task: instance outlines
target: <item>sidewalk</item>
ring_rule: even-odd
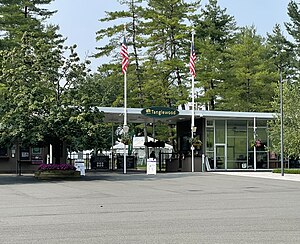
[[[287,174],[285,173],[283,177],[280,173],[264,172],[211,172],[214,174],[219,174],[232,175],[239,176],[254,177],[272,179],[282,180],[295,181],[300,181],[300,174]]]

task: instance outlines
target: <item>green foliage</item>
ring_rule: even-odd
[[[293,0],[291,0],[288,5],[288,14],[290,18],[291,22],[286,23],[285,25],[287,30],[290,35],[294,38],[298,45],[300,45],[300,12],[299,3]]]
[[[237,29],[236,23],[234,17],[226,13],[227,10],[220,7],[217,0],[210,0],[201,11],[201,14],[197,15],[195,21],[197,38],[201,40],[205,40],[209,39],[216,47],[217,45],[218,50],[224,50],[228,43],[232,42],[233,38],[234,38],[234,34]]]
[[[196,32],[195,43],[197,58],[196,66],[197,74],[202,74],[195,79],[198,95],[196,102],[211,110],[256,111],[275,111],[271,104],[275,95],[278,79],[278,68],[275,61],[270,36],[268,41],[256,34],[255,27],[237,28],[234,17],[226,13],[226,9],[219,8],[217,0],[210,0],[198,14],[200,1],[188,2],[176,0],[162,1],[155,0],[141,1],[128,0],[119,2],[128,10],[107,13],[107,17],[100,22],[114,21],[120,19],[126,20],[127,34],[130,56],[130,62],[127,75],[128,107],[167,106],[179,106],[185,104],[189,101],[190,77],[187,66],[190,52],[189,53],[191,27],[187,25],[188,21],[193,24]],[[99,68],[99,83],[109,91],[104,97],[106,101],[114,106],[123,106],[123,78],[120,68],[121,58],[119,54],[121,37],[123,36],[123,25],[116,25],[98,31],[97,36],[98,41],[109,36],[109,44],[99,48],[98,58],[107,54],[113,57],[110,63]],[[112,87],[116,90],[116,94],[110,93]],[[111,89],[106,86],[111,83]]]
[[[226,65],[228,62],[225,51],[229,44],[233,42],[233,35],[236,29],[237,29],[234,17],[227,14],[225,9],[221,9],[216,0],[210,0],[201,11],[202,13],[195,18],[196,34],[195,46],[199,53],[197,61],[196,68],[201,76],[201,78],[196,78],[196,87],[203,91],[202,96],[197,101],[206,106],[206,109],[213,110],[218,108],[218,99],[222,98],[223,91],[222,88],[222,83],[226,80],[228,76],[227,72],[228,68]]]
[[[230,60],[230,77],[222,85],[222,92],[223,100],[220,108],[225,110],[242,111],[253,111],[262,112],[273,111],[271,105],[275,92],[276,85],[278,81],[278,75],[276,66],[275,66],[262,37],[256,34],[254,27],[249,27],[241,30],[237,35],[235,43],[229,46],[228,53]]]
[[[0,113],[1,117],[0,130],[2,142],[10,144],[17,142],[25,145],[40,142],[65,141],[75,149],[92,148],[109,148],[111,125],[102,124],[103,115],[95,107],[100,106],[124,106],[122,67],[121,66],[120,43],[124,34],[124,21],[127,29],[126,34],[129,48],[130,60],[127,76],[128,107],[168,106],[173,107],[186,104],[190,99],[190,76],[188,66],[190,51],[191,25],[195,28],[195,45],[197,56],[196,66],[197,76],[195,80],[198,94],[197,102],[211,110],[256,111],[278,111],[279,105],[278,87],[279,69],[282,70],[284,80],[290,80],[284,86],[286,154],[299,155],[298,133],[293,133],[298,127],[299,75],[300,17],[299,4],[294,1],[289,2],[288,11],[291,22],[286,24],[287,31],[294,38],[295,44],[283,36],[280,26],[276,25],[272,33],[265,39],[256,34],[255,27],[245,27],[238,29],[233,16],[228,15],[225,9],[220,8],[217,0],[211,0],[200,10],[200,0],[196,2],[176,0],[119,0],[126,10],[110,12],[101,21],[112,25],[97,32],[97,40],[109,39],[108,44],[99,48],[96,57],[111,56],[111,61],[107,64],[103,64],[93,76],[89,75],[88,62],[81,62],[76,52],[76,45],[64,48],[62,36],[58,35],[56,26],[50,26],[46,28],[43,21],[55,12],[42,8],[53,0],[0,0],[0,59]],[[155,134],[158,139],[166,141],[174,139],[174,129],[164,124],[157,124]],[[278,119],[271,127],[274,148],[278,148]]]
[[[275,66],[276,66],[278,70],[278,72],[281,68],[283,76],[283,79],[294,79],[295,77],[295,71],[297,68],[298,62],[296,57],[296,53],[295,44],[287,40],[287,39],[284,35],[283,37],[282,31],[279,25],[275,25],[272,34],[268,34],[267,43],[267,47],[271,57],[272,57]]]
[[[300,154],[300,139],[299,135],[300,131],[300,121],[299,117],[300,105],[299,100],[300,102],[300,85],[298,81],[293,83],[283,83],[283,93],[284,125],[284,151],[285,155],[298,157]],[[272,148],[275,152],[280,153],[280,116],[279,113],[275,120],[270,122],[270,135],[272,142]],[[279,107],[279,96],[273,106]]]
[[[128,88],[130,95],[128,98],[128,105],[132,107],[143,107],[157,104],[158,105],[171,106],[178,105],[185,102],[188,96],[186,80],[186,65],[182,60],[188,61],[189,52],[187,43],[181,40],[188,40],[189,31],[185,21],[192,17],[197,8],[198,3],[192,3],[188,4],[182,1],[176,0],[164,2],[154,0],[148,1],[146,6],[142,4],[142,1],[132,1],[121,1],[121,3],[127,6],[128,11],[107,12],[107,17],[99,21],[112,21],[125,18],[128,27],[127,34],[130,56],[130,64],[128,70]],[[114,56],[119,53],[121,36],[123,35],[123,27],[119,25],[97,31],[97,40],[100,40],[107,36],[110,37],[109,44],[99,48],[100,52],[96,55],[99,56],[113,54],[113,58],[111,62],[119,66],[120,70],[120,55]],[[121,97],[114,103],[121,104]]]
[[[199,149],[202,145],[202,141],[201,141],[199,136],[196,136],[192,138],[189,138],[189,143],[195,147]]]
[[[132,144],[132,137],[127,133],[123,133],[121,136],[121,142],[126,145]]]
[[[50,3],[54,0],[29,0],[25,1],[21,0],[0,0],[0,31],[2,36],[1,41],[0,49],[12,48],[13,47],[20,44],[23,36],[25,32],[30,32],[32,36],[37,37],[45,37],[44,27],[42,21],[51,16],[56,11],[50,11],[41,7],[41,5],[45,5]]]
[[[284,173],[289,174],[300,174],[300,169],[284,169]],[[274,169],[273,168],[272,173],[281,173],[281,169]]]
[[[287,31],[292,35],[296,43],[292,43],[283,36],[278,25],[273,29],[273,35],[269,35],[269,42],[270,50],[274,58],[275,64],[278,70],[278,81],[280,71],[282,72],[283,88],[283,106],[284,150],[284,155],[292,157],[300,157],[300,141],[299,132],[300,124],[299,120],[300,102],[300,95],[299,59],[298,59],[300,52],[299,46],[300,42],[299,36],[300,22],[299,23],[300,17],[299,5],[295,1],[291,1],[288,6],[288,11],[291,21],[290,23],[286,23]],[[280,99],[279,84],[277,87],[277,92],[272,107],[278,114],[275,120],[270,122],[270,134],[272,145],[271,149],[279,154],[281,150],[280,149],[281,144],[280,135],[281,130],[280,117]]]
[[[13,144],[17,142],[23,145],[32,145],[40,143],[57,145],[63,142],[78,147],[94,147],[96,142],[98,147],[106,144],[101,138],[108,129],[101,124],[103,115],[98,110],[94,108],[94,104],[84,101],[79,91],[86,78],[88,71],[87,66],[90,62],[81,62],[75,50],[76,46],[68,47],[63,47],[57,39],[53,38],[45,39],[33,39],[29,36],[24,35],[24,41],[20,47],[16,47],[11,51],[1,51],[1,72],[0,79],[4,87],[2,94],[2,98],[3,102],[0,106],[2,120],[0,130],[2,142]]]
[[[188,76],[186,65],[188,63],[189,47],[189,42],[191,29],[187,26],[186,21],[192,19],[199,3],[186,3],[182,1],[166,1],[162,2],[156,0],[148,1],[148,5],[145,9],[145,34],[150,37],[144,42],[147,49],[147,56],[148,58],[144,64],[146,72],[145,76],[148,80],[146,86],[144,87],[146,100],[153,101],[165,106],[174,106],[184,104],[188,97],[187,89],[189,85],[189,81],[185,78]],[[162,92],[157,92],[159,90]]]
[[[155,129],[154,127],[155,133],[155,139],[159,140],[160,141],[169,141],[173,139],[172,134],[174,133],[174,129],[171,127],[165,122],[160,121],[156,123],[155,124]],[[153,134],[153,127],[148,126],[148,134],[151,134],[153,137],[152,132]]]

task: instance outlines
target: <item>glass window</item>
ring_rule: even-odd
[[[248,131],[248,145],[249,151],[253,151],[253,148],[255,144],[256,146],[257,151],[265,151],[268,144],[267,129],[268,128],[257,128],[256,131],[256,139],[254,142],[254,133],[253,128],[249,128]]]
[[[227,152],[228,160],[230,160],[235,161],[243,159],[244,161],[247,157],[247,139],[245,138],[231,138],[227,140],[232,142],[230,144],[229,143],[227,148],[228,154]]]
[[[257,160],[256,158],[257,164],[257,168],[267,168],[267,152],[261,151],[257,151]]]
[[[213,151],[214,149],[214,129],[212,128],[207,128],[206,133],[206,150],[209,151]]]
[[[213,127],[213,120],[207,120],[207,127]]]
[[[225,121],[223,120],[216,120],[215,123],[216,139],[216,143],[225,143]]]
[[[247,161],[247,121],[241,120],[228,120],[227,123],[227,168],[230,169],[238,168],[242,168]]]
[[[241,136],[244,137],[246,136],[247,128],[247,121],[236,121],[228,120],[227,123],[227,135],[228,137],[232,136],[237,137]]]
[[[254,134],[253,127],[252,128],[248,127],[248,149],[249,151],[253,151],[254,138]]]
[[[267,125],[267,120],[257,119],[256,120],[256,127],[266,127]],[[254,119],[250,120],[249,121],[249,126],[252,127],[254,126]]]
[[[225,152],[225,146],[223,145],[217,145],[216,148],[216,165],[218,169],[224,169],[225,167],[225,162],[226,160],[225,155],[226,157]]]
[[[266,128],[257,128],[256,131],[256,136],[257,140],[260,140],[262,145],[260,146],[267,146],[267,132]]]

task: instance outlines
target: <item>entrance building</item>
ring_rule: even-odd
[[[205,167],[214,170],[258,170],[275,168],[280,167],[278,157],[275,153],[268,151],[270,145],[270,141],[268,135],[268,121],[274,119],[276,115],[272,113],[242,112],[216,111],[204,111],[200,110],[195,112],[195,128],[194,136],[199,137],[202,142],[201,147],[194,147],[194,167],[195,171],[203,171]],[[166,123],[176,125],[177,131],[177,153],[173,155],[172,159],[167,166],[167,171],[184,171],[191,172],[192,166],[190,137],[191,139],[191,124],[192,110],[180,110],[177,116],[166,119]],[[142,109],[136,108],[128,108],[127,113],[129,123],[153,123],[153,119],[145,117],[141,113]],[[99,108],[104,112],[106,121],[114,122],[122,124],[123,119],[123,108]]]
[[[270,153],[268,150],[270,143],[267,132],[268,122],[270,118],[244,117],[239,118],[221,117],[209,117],[196,119],[196,127],[197,125],[196,136],[200,137],[203,144],[200,148],[195,148],[195,169],[199,171],[199,161],[202,161],[202,154],[204,154],[209,163],[210,169],[215,170],[253,169],[266,169],[278,167],[278,162],[277,157],[274,153]],[[191,154],[189,139],[191,135],[190,129],[190,121],[183,122],[178,122],[177,127],[179,150],[183,156],[184,159],[188,160]]]
[[[196,110],[194,114],[195,122],[194,133],[194,137],[198,137],[201,141],[202,145],[194,148],[194,160],[192,160],[191,145],[190,141],[191,137],[191,126],[192,110],[179,110],[176,116],[165,118],[152,118],[145,116],[142,112],[143,108],[127,108],[127,123],[154,123],[160,120],[164,120],[168,124],[176,126],[177,132],[177,143],[175,151],[170,159],[166,163],[166,170],[170,172],[184,171],[188,172],[192,172],[192,161],[194,164],[194,171],[202,172],[205,168],[213,170],[255,170],[276,168],[280,167],[280,161],[275,153],[268,151],[270,144],[267,130],[268,122],[277,116],[273,113],[209,111]],[[40,162],[46,162],[46,158],[48,153],[47,148],[28,148],[27,151],[20,151],[20,162],[17,161],[16,148],[0,150],[0,172],[14,172],[20,165],[23,169],[31,170],[36,169]],[[118,107],[99,107],[99,110],[104,112],[104,122],[113,122],[122,126],[124,119],[124,108]],[[18,166],[21,161],[23,163]]]

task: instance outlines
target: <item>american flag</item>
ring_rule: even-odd
[[[129,61],[128,52],[126,43],[126,39],[124,35],[124,39],[123,42],[121,46],[121,52],[120,52],[122,56],[122,73],[125,74],[127,70],[127,68]]]
[[[191,46],[190,61],[190,72],[193,77],[195,77],[196,76],[195,65],[196,56],[194,47],[194,43],[193,42]]]

